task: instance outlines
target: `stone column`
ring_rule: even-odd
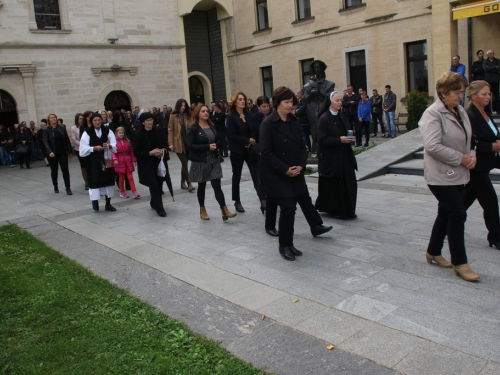
[[[29,119],[28,123],[32,120],[38,123],[38,119],[36,107],[35,96],[33,81],[33,76],[36,69],[34,65],[29,67],[19,67],[19,70],[22,75],[23,79],[25,95],[28,111],[28,115]]]

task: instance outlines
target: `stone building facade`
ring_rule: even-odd
[[[107,107],[174,105],[178,98],[207,102],[229,98],[234,91],[242,90],[251,98],[270,93],[273,87],[284,85],[298,90],[312,74],[307,68],[313,59],[323,60],[328,65],[327,78],[335,82],[338,91],[350,84],[370,91],[376,87],[381,93],[387,83],[400,98],[413,88],[433,92],[434,83],[439,74],[449,68],[452,55],[459,53],[467,67],[473,62],[476,49],[499,49],[500,12],[483,10],[479,17],[453,20],[454,10],[468,9],[500,1],[400,0],[152,0],[140,3],[130,0],[18,0],[14,2],[0,1],[0,122],[38,121],[53,111],[70,124],[75,113]],[[55,3],[58,7],[56,16],[51,6]]]

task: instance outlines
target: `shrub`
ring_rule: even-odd
[[[407,101],[408,119],[406,123],[406,126],[409,132],[410,131],[418,127],[418,122],[425,111],[427,107],[428,99],[428,94],[423,92],[412,90],[407,96]]]

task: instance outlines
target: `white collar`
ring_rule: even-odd
[[[335,116],[338,115],[338,112],[335,112],[330,109],[329,108],[330,113]]]

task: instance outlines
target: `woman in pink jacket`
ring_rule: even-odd
[[[133,153],[133,148],[129,140],[125,134],[125,130],[122,126],[116,129],[117,153],[113,153],[113,156],[115,171],[119,176],[119,180],[120,198],[129,198],[125,190],[124,183],[126,174],[135,200],[141,196],[137,193],[132,173],[135,169],[136,159]]]

